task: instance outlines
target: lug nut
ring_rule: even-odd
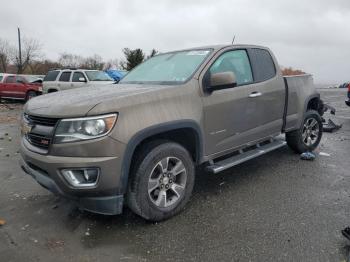
[[[162,183],[160,186],[161,189],[165,187],[164,186]]]
[[[170,178],[169,183],[172,183],[172,179],[171,180]]]
[[[169,187],[168,183],[165,187],[166,187],[167,190]]]

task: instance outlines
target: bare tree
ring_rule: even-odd
[[[151,54],[147,56],[147,60],[148,59],[158,54],[159,53],[156,49],[152,49],[150,53]]]
[[[111,59],[106,62],[104,64],[103,70],[115,69],[117,70],[121,69],[120,66],[119,60],[117,59]]]
[[[80,67],[83,63],[83,57],[78,55],[67,53],[62,53],[59,58],[58,63],[63,67],[72,67],[76,68]]]
[[[99,55],[96,54],[90,57],[85,58],[83,62],[80,66],[83,68],[88,69],[102,70],[104,65],[104,63],[102,57]]]
[[[22,73],[26,70],[29,65],[37,59],[40,59],[42,56],[41,49],[42,47],[39,41],[35,39],[29,38],[24,38],[22,47],[22,59],[19,58],[19,54],[16,54],[13,59],[15,64],[17,68],[17,73]]]
[[[14,47],[9,44],[8,41],[0,38],[0,72],[2,72],[6,73],[9,65],[14,53]]]

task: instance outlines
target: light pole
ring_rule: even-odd
[[[22,61],[21,46],[21,42],[20,29],[18,26],[18,39],[19,55],[19,62],[17,71],[19,71],[16,73],[21,74],[22,72]]]

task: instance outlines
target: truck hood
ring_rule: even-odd
[[[90,81],[89,83],[92,85],[106,85],[115,83],[115,81]]]
[[[25,106],[24,111],[29,114],[39,116],[56,118],[79,117],[87,115],[89,111],[97,105],[106,101],[110,101],[112,100],[115,107],[110,110],[113,112],[118,108],[118,103],[122,101],[125,102],[129,97],[133,97],[161,89],[164,89],[164,86],[139,85],[123,84],[114,84],[107,86],[96,86],[86,87],[57,92],[39,96],[30,100]]]

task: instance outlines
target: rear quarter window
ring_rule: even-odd
[[[59,73],[59,71],[49,71],[47,75],[44,77],[43,81],[55,81]]]
[[[15,83],[15,77],[13,76],[8,76],[5,80],[6,83]]]
[[[276,68],[273,60],[269,52],[270,51],[268,51],[264,49],[253,48],[248,50],[254,78],[254,82],[260,82],[268,80],[276,76]]]

